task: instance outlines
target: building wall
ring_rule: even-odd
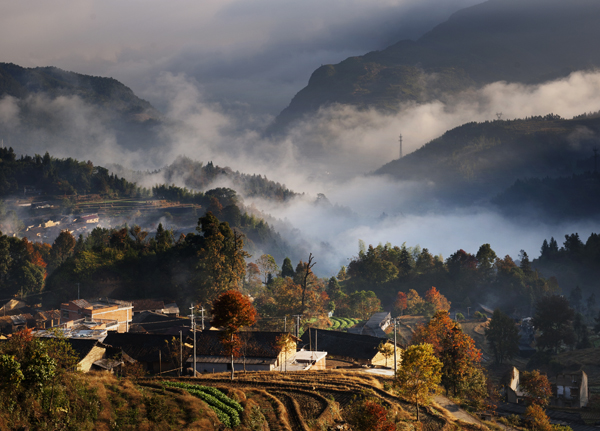
[[[103,359],[106,352],[106,348],[98,346],[94,346],[87,356],[83,360],[78,363],[78,369],[83,372],[89,372],[94,362],[98,360]]]
[[[91,314],[92,319],[96,319],[115,320],[119,322],[118,333],[129,332],[129,326],[132,320],[132,307],[126,307],[120,308],[117,306],[113,307],[109,307],[96,310],[93,310],[92,315]]]
[[[391,356],[387,358],[387,362],[385,357],[382,353],[379,352],[371,359],[370,363],[371,365],[386,366],[392,368],[394,367],[394,358],[393,351]],[[399,365],[400,364],[402,355],[402,349],[396,346],[396,354]]]
[[[196,369],[198,373],[209,373],[230,372],[230,364],[226,363],[205,363],[197,362]],[[245,371],[271,371],[275,369],[275,367],[269,364],[246,364]],[[238,372],[244,370],[244,365],[235,363],[234,366],[234,371]]]
[[[325,370],[326,368],[326,356],[315,363],[310,369],[311,370],[317,370],[315,371],[321,370]]]

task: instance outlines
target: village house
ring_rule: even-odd
[[[135,317],[135,315],[145,311],[149,311],[157,313],[162,313],[162,310],[166,307],[163,301],[151,299],[140,299],[138,300],[132,300],[133,308],[133,313]]]
[[[329,358],[342,360],[364,365],[393,366],[393,354],[394,344],[392,340],[379,338],[374,336],[355,334],[344,332],[309,328],[303,335],[301,339],[302,345],[306,346],[307,350],[313,350],[326,351]],[[379,347],[382,342],[391,346],[392,355],[386,358],[379,350]],[[396,355],[399,361],[402,354],[402,348],[398,344],[396,347]]]
[[[512,368],[509,372],[505,378],[505,393],[507,402],[515,404],[520,404],[524,402],[525,397],[525,393],[520,386],[520,372],[516,367],[512,367]]]
[[[589,400],[588,381],[587,374],[583,371],[578,371],[578,372],[559,374],[556,378],[556,382],[553,388],[554,397],[552,400],[552,404],[560,407],[568,407],[581,408],[586,406]]]
[[[297,343],[299,339],[286,332],[247,331],[238,334],[242,344],[240,351],[240,356],[234,358],[234,368],[238,371],[268,371],[283,370],[286,361],[292,361],[295,356]],[[224,354],[224,349],[221,343],[221,331],[206,331],[196,333],[196,372],[201,373],[207,373],[231,371],[231,357]],[[186,360],[189,367],[193,368],[193,355]],[[287,343],[280,342],[284,337],[288,337]]]
[[[184,337],[191,331],[191,322],[189,318],[180,318],[175,316],[149,311],[134,314],[130,328],[130,332],[135,332],[159,334],[163,334],[178,335],[180,331],[182,332]]]
[[[96,370],[101,370],[112,371],[122,365],[123,361],[119,358],[121,351],[105,344],[97,340],[81,339],[69,338],[65,340],[71,346],[74,353],[78,360],[76,367],[78,371],[85,372]]]
[[[61,319],[67,321],[84,319],[90,321],[101,323],[106,321],[116,321],[117,325],[115,329],[119,332],[128,332],[132,321],[132,314],[133,306],[131,302],[122,301],[105,298],[100,298],[96,300],[86,300],[82,299],[74,300],[61,304]]]
[[[35,320],[31,314],[21,314],[17,315],[4,316],[0,317],[0,333],[7,334],[11,334],[18,331],[29,328],[34,328],[36,324]]]
[[[61,324],[61,314],[60,310],[51,310],[47,311],[38,311],[34,316],[36,324],[36,329],[48,329],[57,326]]]
[[[103,343],[120,350],[128,357],[142,364],[146,371],[154,374],[158,374],[168,372],[174,373],[180,369],[178,337],[175,337],[174,343],[174,336],[170,335],[135,333],[123,333],[109,332]],[[183,358],[187,357],[189,353],[189,349],[184,346],[183,349],[184,354]]]
[[[391,314],[388,312],[379,312],[373,314],[365,324],[362,329],[361,334],[373,336],[381,338],[386,338],[387,336],[385,330],[390,326],[391,322]]]

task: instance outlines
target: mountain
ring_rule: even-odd
[[[461,10],[416,41],[408,40],[401,41],[381,51],[375,51],[362,56],[349,58],[338,64],[321,66],[311,76],[308,85],[295,96],[288,107],[283,110],[270,128],[270,132],[280,131],[292,122],[323,107],[337,103],[395,111],[402,102],[425,102],[437,99],[444,100],[447,96],[464,90],[500,80],[532,84],[563,77],[574,71],[590,69],[600,66],[600,52],[594,45],[600,37],[600,2],[593,0],[490,0],[484,3]]]
[[[561,177],[581,175],[594,169],[594,149],[598,144],[600,133],[600,114],[585,115],[569,120],[551,114],[544,117],[535,117],[517,120],[469,123],[451,130],[414,152],[387,164],[376,171],[375,175],[388,175],[397,180],[420,181],[430,185],[437,199],[462,204],[471,204],[492,199],[513,185],[515,181],[530,178]],[[573,186],[554,181],[547,181],[545,186],[566,192]],[[498,204],[516,202],[517,198],[513,191],[497,199]],[[587,176],[580,181],[588,181]],[[598,190],[594,186],[589,190]]]
[[[98,135],[105,130],[113,132],[119,145],[129,149],[140,149],[158,143],[157,128],[163,120],[162,115],[148,102],[137,97],[130,88],[112,78],[90,76],[62,70],[55,67],[26,68],[10,63],[0,63],[0,101],[4,106],[6,112],[17,113],[11,117],[0,115],[0,136],[14,147],[25,145],[35,136],[35,140],[61,139],[66,141],[79,139],[82,129],[89,133]],[[79,117],[85,118],[87,122],[80,121]]]

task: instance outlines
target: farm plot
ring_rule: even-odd
[[[265,372],[238,373],[232,382],[226,373],[205,375],[201,379],[181,378],[181,382],[200,382],[205,386],[215,386],[225,393],[244,393],[255,408],[260,408],[266,425],[269,430],[305,431],[311,429],[327,429],[330,424],[344,422],[347,409],[358,399],[366,396],[378,399],[381,404],[400,412],[402,417],[410,423],[414,418],[414,406],[384,389],[384,385],[389,384],[389,378],[366,373],[332,370],[324,371],[289,373]],[[440,414],[430,407],[420,407],[422,418],[431,418],[430,425],[431,431],[444,428],[445,423],[439,422]],[[242,425],[247,425],[243,418],[248,418],[249,407],[242,402],[246,409],[242,417]]]

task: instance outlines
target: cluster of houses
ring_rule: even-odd
[[[231,357],[225,355],[218,328],[213,328],[206,322],[196,325],[197,330],[193,331],[191,318],[181,316],[177,304],[154,300],[123,301],[107,298],[77,299],[62,303],[59,310],[45,311],[35,311],[19,300],[12,300],[0,309],[0,315],[7,314],[0,318],[0,333],[7,335],[23,328],[33,328],[35,336],[46,337],[64,336],[78,355],[80,371],[101,370],[117,371],[129,363],[139,363],[146,372],[153,374],[193,374],[194,367],[197,373],[213,373],[231,370]],[[288,371],[321,370],[327,368],[327,358],[349,363],[356,367],[372,366],[387,366],[390,359],[381,353],[381,342],[393,345],[393,341],[375,336],[309,328],[300,339],[287,332],[248,331],[239,333],[241,346],[239,355],[232,360],[236,370],[257,371]],[[371,329],[385,327],[390,313],[372,319],[373,324]],[[401,347],[396,345],[397,355],[401,358]]]
[[[129,363],[137,363],[149,374],[178,374],[209,373],[231,371],[232,358],[224,353],[219,329],[210,327],[208,320],[196,325],[196,331],[190,318],[181,316],[177,304],[148,299],[132,301],[124,301],[106,298],[72,300],[61,304],[60,310],[38,311],[17,300],[12,300],[0,308],[0,334],[8,334],[26,328],[34,328],[37,337],[54,337],[59,333],[66,338],[79,358],[80,371],[101,370],[117,371]],[[376,313],[361,327],[346,332],[308,328],[300,338],[286,332],[247,331],[239,334],[241,345],[239,355],[232,359],[235,370],[254,371],[288,371],[321,370],[336,364],[352,367],[387,367],[393,363],[390,352],[394,352],[394,342],[388,338],[385,331],[391,323],[390,313]],[[552,405],[578,408],[586,406],[589,398],[587,374],[583,371],[558,375],[553,390]],[[527,398],[520,384],[520,372],[513,367],[505,382],[506,401],[520,405]],[[402,347],[395,344],[396,357],[401,358]],[[530,338],[530,331],[524,331],[521,335],[525,342]],[[393,349],[381,348],[388,343]]]
[[[50,219],[42,223],[27,226],[22,235],[31,241],[52,240],[58,236],[61,230],[67,230],[75,236],[88,233],[99,225],[100,219],[99,214],[88,214],[77,216],[62,216],[58,219],[54,220]],[[45,208],[42,206],[39,208]]]

